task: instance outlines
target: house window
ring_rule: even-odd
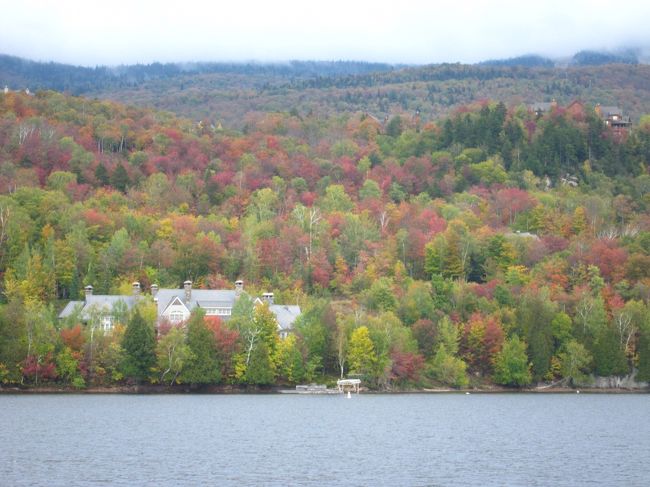
[[[112,316],[108,315],[104,315],[106,316],[102,316],[100,325],[104,331],[108,331],[112,329],[113,328],[112,321]]]
[[[206,315],[209,316],[230,316],[231,314],[231,309],[229,308],[206,308]]]
[[[169,316],[170,322],[174,323],[178,323],[182,321],[183,321],[183,313],[180,311],[172,311]]]

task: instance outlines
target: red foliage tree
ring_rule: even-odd
[[[627,252],[618,246],[618,242],[613,239],[602,239],[594,242],[589,250],[584,257],[584,263],[597,266],[600,270],[601,275],[606,279],[612,282],[616,282],[623,278],[625,271],[625,263],[627,259]]]
[[[49,353],[43,357],[39,357],[35,355],[30,355],[25,358],[22,369],[22,374],[36,384],[43,381],[54,380],[57,376],[56,366],[53,360],[52,353]]]
[[[72,350],[76,351],[80,351],[82,349],[85,342],[85,339],[82,332],[82,328],[80,324],[76,324],[73,328],[62,329],[60,332],[61,338],[64,344]]]
[[[397,351],[393,351],[390,358],[392,362],[391,373],[391,380],[392,380],[398,383],[410,383],[414,384],[418,382],[425,363],[424,357],[418,353],[405,352]]]
[[[226,378],[232,376],[233,372],[233,356],[238,352],[239,336],[238,332],[227,327],[219,317],[210,316],[205,318],[206,325],[214,335],[216,351],[222,370],[222,377]]]

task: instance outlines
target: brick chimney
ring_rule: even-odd
[[[187,280],[182,284],[184,284],[185,296],[185,303],[189,303],[191,299],[192,287],[192,282],[191,280]]]
[[[132,292],[133,296],[137,297],[140,295],[141,291],[141,286],[139,282],[137,281],[136,281],[132,283]]]
[[[157,299],[156,296],[158,292],[159,288],[160,287],[156,284],[152,284],[150,288],[152,298],[155,300]]]
[[[87,302],[88,298],[87,300],[88,297],[93,295],[93,287],[92,285],[88,285],[84,287],[84,292],[86,300]]]
[[[267,293],[263,293],[262,297],[262,301],[266,302],[269,306],[274,304],[274,293],[270,292],[265,292]]]

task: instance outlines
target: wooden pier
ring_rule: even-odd
[[[342,393],[349,392],[354,392],[358,394],[360,389],[361,379],[341,379],[337,381],[338,392]]]

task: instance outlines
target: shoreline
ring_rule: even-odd
[[[185,385],[167,386],[145,384],[128,386],[92,387],[81,389],[63,386],[26,387],[14,386],[0,386],[0,395],[45,394],[113,394],[136,395],[170,395],[179,394],[230,395],[265,394],[277,395],[290,393],[290,395],[337,395],[330,392],[325,394],[311,393],[298,393],[289,387],[275,386],[271,387],[237,386],[226,385],[222,386],[205,386],[201,387]],[[521,388],[492,387],[457,389],[441,387],[437,388],[405,389],[401,390],[362,390],[360,394],[383,395],[408,394],[506,394],[514,393],[554,394],[650,394],[650,388],[599,388],[589,387],[581,388],[559,387]]]

